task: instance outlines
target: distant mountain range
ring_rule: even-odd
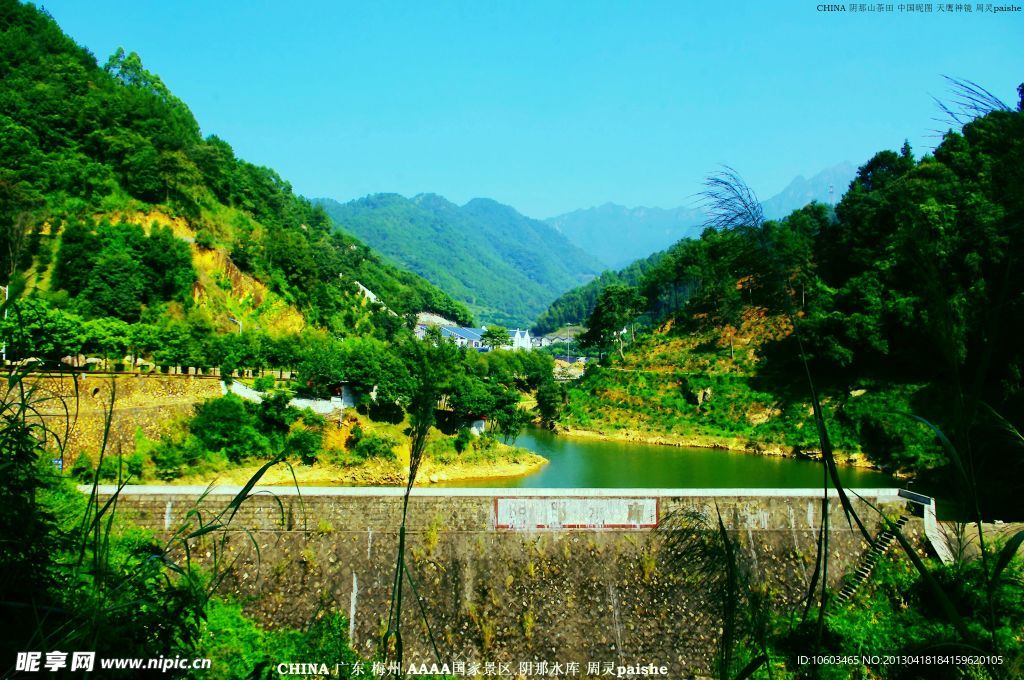
[[[357,237],[404,268],[410,269],[468,306],[480,322],[523,328],[533,323],[559,296],[594,279],[602,271],[622,268],[674,244],[683,238],[699,236],[705,216],[700,208],[628,208],[610,203],[541,221],[524,216],[511,207],[489,199],[475,198],[461,207],[436,194],[421,194],[410,198],[383,192],[345,203],[328,198],[315,199],[342,231]],[[856,173],[854,166],[844,162],[810,178],[796,177],[783,191],[762,203],[767,219],[778,218],[812,201],[828,202],[838,200]]]
[[[571,212],[544,220],[578,247],[589,253],[610,268],[619,269],[634,261],[666,248],[682,238],[699,236],[705,216],[700,207],[681,207],[670,209],[640,207],[630,208],[610,203],[600,206]],[[820,172],[809,179],[799,175],[781,193],[761,202],[767,219],[780,218],[812,201],[827,203],[838,201],[856,174],[856,167],[845,162]]]
[[[611,203],[596,207],[578,210],[545,220],[572,243],[592,255],[610,269],[620,269],[632,262],[661,250],[683,238],[699,236],[705,214],[698,208],[688,208],[682,207],[671,209],[641,207],[631,208]]]
[[[461,207],[436,194],[423,194],[408,198],[395,194],[375,194],[345,204],[328,198],[316,199],[341,230],[357,236],[397,263],[417,273],[468,305],[480,322],[525,328],[560,294],[593,278],[604,268],[602,263],[576,246],[546,222],[525,217],[512,208],[489,199],[476,198]]]
[[[809,179],[797,175],[783,191],[768,199],[762,201],[762,208],[767,219],[779,219],[786,216],[794,210],[802,207],[813,201],[830,204],[838,202],[856,175],[857,168],[847,161],[819,172]]]

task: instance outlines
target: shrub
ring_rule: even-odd
[[[267,433],[286,433],[294,422],[298,419],[300,412],[290,405],[290,398],[288,394],[282,391],[273,391],[264,395],[262,402],[257,405],[249,404],[249,410],[254,411],[260,423],[262,432]]]
[[[76,459],[70,470],[70,476],[77,481],[85,483],[93,481],[95,471],[95,467],[90,456],[82,451]]]
[[[363,431],[361,425],[357,423],[352,428],[345,445],[352,449],[360,442],[363,437]]]
[[[364,434],[355,445],[353,449],[353,453],[357,459],[364,460],[372,458],[380,458],[386,460],[396,460],[396,456],[393,450],[397,443],[394,439],[386,435],[368,434]]]
[[[471,443],[475,437],[469,428],[463,427],[458,432],[453,441],[455,452],[462,453]]]
[[[123,478],[127,472],[122,469],[121,462],[121,457],[117,456],[105,455],[101,461],[99,467],[99,479],[102,481],[117,481],[119,477]]]
[[[290,433],[287,438],[285,444],[285,450],[292,455],[298,456],[304,465],[312,465],[317,459],[317,455],[322,445],[322,434],[313,430],[303,429],[297,429]]]
[[[269,452],[269,441],[257,429],[257,419],[245,408],[245,404],[235,395],[229,394],[223,397],[211,399],[196,407],[196,413],[189,426],[189,430],[202,444],[204,448],[211,452],[223,452],[231,462],[237,463],[249,458],[263,456]],[[269,409],[263,412],[269,416]]]
[[[488,462],[496,460],[499,455],[499,449],[498,442],[493,433],[487,433],[482,436],[474,438],[470,445],[464,453],[462,457],[465,462],[475,463],[476,462]]]
[[[307,427],[322,431],[326,424],[327,420],[325,416],[316,413],[310,409],[307,408],[301,412],[301,418],[303,422]]]
[[[146,459],[144,455],[137,451],[130,455],[123,457],[126,469],[129,475],[137,480],[141,480],[144,476]]]
[[[451,464],[457,460],[458,443],[456,437],[442,437],[429,441],[426,448],[426,456],[438,463],[445,464]]]
[[[269,391],[275,387],[276,381],[273,375],[266,375],[256,378],[253,382],[253,389],[262,392]]]
[[[212,250],[216,244],[212,234],[207,229],[200,229],[196,234],[194,241],[197,247],[207,250]]]
[[[173,443],[165,438],[152,447],[150,455],[155,467],[157,477],[162,480],[169,481],[177,478],[183,475],[185,471],[185,457],[181,446]]]

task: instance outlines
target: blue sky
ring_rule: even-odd
[[[134,52],[192,109],[205,133],[225,138],[242,158],[275,169],[302,194],[346,200],[375,192],[438,193],[460,203],[480,195],[493,198],[538,218],[609,202],[666,207],[689,204],[703,177],[724,162],[736,168],[763,199],[777,193],[797,174],[809,175],[844,160],[860,165],[876,151],[910,142],[919,154],[936,143],[930,136],[937,110],[930,97],[947,92],[941,74],[972,78],[1014,106],[1017,86],[1024,78],[1024,14],[899,13],[832,13],[818,12],[816,2],[445,2],[304,2],[51,0],[43,4],[70,36],[94,52],[102,64],[118,46]]]

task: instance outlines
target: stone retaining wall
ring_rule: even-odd
[[[510,662],[514,670],[520,661],[574,662],[663,663],[673,668],[671,678],[709,673],[721,625],[716,600],[693,573],[671,564],[662,533],[646,529],[602,528],[517,530],[497,528],[496,498],[531,498],[530,503],[560,502],[567,497],[655,499],[659,520],[674,512],[703,511],[717,527],[716,507],[740,551],[740,559],[754,583],[765,584],[776,606],[793,605],[803,596],[813,569],[821,509],[820,491],[720,490],[709,491],[647,490],[416,489],[409,505],[407,562],[444,661]],[[399,489],[303,489],[302,494],[278,488],[259,491],[240,507],[223,539],[212,533],[203,540],[224,540],[225,555],[237,559],[223,586],[266,625],[303,626],[324,606],[349,615],[354,648],[366,656],[373,655],[385,630],[391,596],[402,501]],[[164,536],[180,525],[201,489],[163,487],[126,489],[117,507]],[[836,499],[830,500],[830,584],[837,584],[859,559],[867,544],[848,524]],[[434,661],[416,601],[407,587],[403,629],[408,660]],[[862,490],[860,494],[892,515],[907,508],[893,490]],[[208,522],[231,500],[232,489],[208,495],[198,506]],[[878,515],[856,500],[857,510],[875,534],[878,530]],[[919,523],[911,522],[908,533],[920,533]]]
[[[39,400],[38,411],[46,416],[46,424],[64,443],[64,462],[69,468],[83,450],[95,458],[103,441],[107,413],[113,404],[113,412],[106,447],[107,455],[126,454],[134,451],[137,430],[151,438],[159,438],[175,419],[192,414],[195,404],[221,395],[218,380],[192,376],[170,376],[154,374],[95,375],[79,373],[59,376],[44,376],[27,379],[26,385],[34,399]]]

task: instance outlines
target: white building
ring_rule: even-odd
[[[521,349],[527,351],[532,350],[532,342],[528,328],[521,330],[517,328],[512,332],[509,333],[512,340],[512,349],[515,350]]]
[[[443,338],[450,339],[458,346],[471,348],[483,351],[491,349],[483,343],[483,335],[486,331],[487,327],[474,328],[451,326],[439,326]],[[528,329],[517,329],[508,332],[511,340],[511,345],[505,345],[501,348],[514,350],[521,349],[528,351],[532,350],[532,341]],[[421,339],[425,336],[427,325],[421,324],[416,327],[416,336]]]

